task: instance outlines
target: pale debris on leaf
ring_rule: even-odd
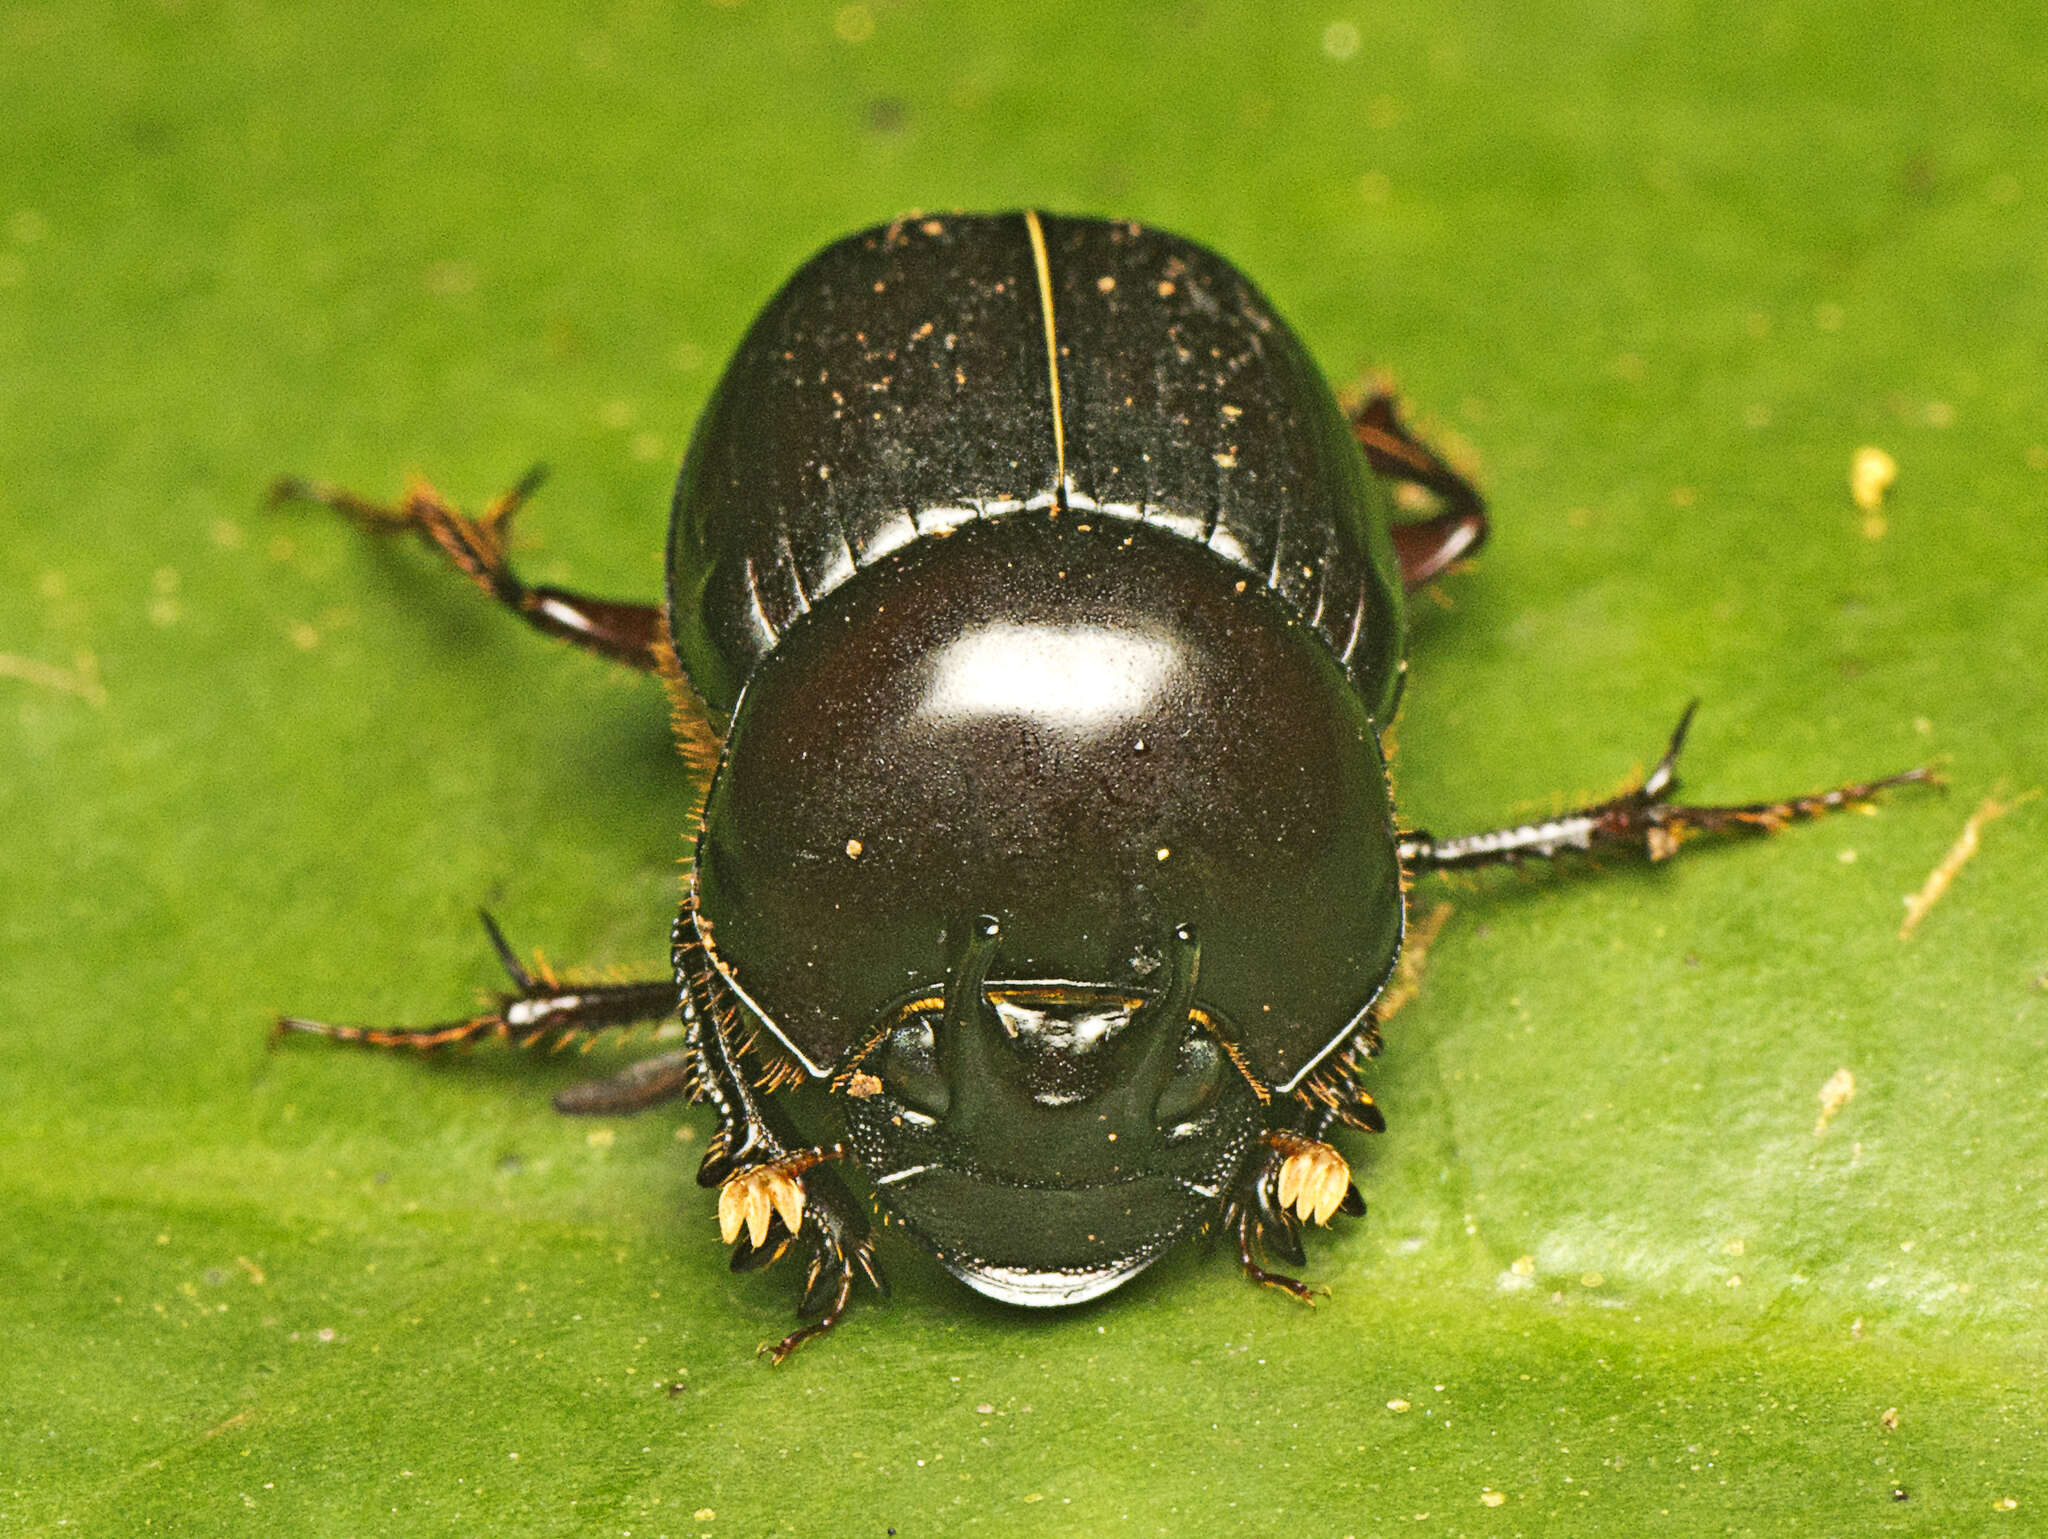
[[[1836,1070],[1820,1088],[1818,1094],[1821,1110],[1813,1131],[1816,1137],[1822,1135],[1831,1121],[1854,1096],[1856,1089],[1855,1080],[1851,1069],[1844,1067]]]
[[[1375,1003],[1374,1016],[1383,1025],[1415,998],[1420,990],[1424,965],[1431,948],[1453,911],[1453,906],[1447,901],[1438,903],[1409,924],[1393,978]]]
[[[1903,898],[1906,914],[1899,931],[1900,940],[1908,938],[1928,912],[1941,898],[1965,865],[1978,853],[1983,825],[2009,813],[2040,795],[2040,788],[2035,788],[2008,802],[1999,800],[2004,788],[2000,785],[1995,787],[1971,815],[1954,843],[1916,893]]]
[[[0,676],[10,677],[41,687],[77,695],[96,707],[107,705],[107,694],[102,682],[96,657],[91,651],[81,649],[75,655],[75,667],[69,670],[34,659],[0,652]]]

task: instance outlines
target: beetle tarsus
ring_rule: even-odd
[[[778,1365],[805,1342],[831,1331],[838,1323],[850,1299],[853,1280],[852,1268],[846,1267],[838,1271],[830,1304],[818,1319],[795,1330],[773,1345],[764,1343],[759,1352],[769,1358],[771,1365]],[[806,1303],[812,1295],[807,1290]],[[817,1281],[825,1280],[822,1273]],[[801,1315],[809,1310],[799,1310]]]
[[[1262,1286],[1274,1288],[1313,1308],[1326,1289],[1320,1290],[1293,1277],[1272,1271],[1263,1266],[1255,1253],[1261,1239],[1270,1244],[1274,1237],[1274,1231],[1257,1231],[1253,1220],[1247,1215],[1240,1218],[1235,1227],[1240,1265],[1247,1278]]]
[[[546,479],[545,469],[536,465],[474,517],[460,512],[423,479],[415,478],[397,505],[377,503],[333,484],[290,476],[277,478],[268,491],[271,506],[300,501],[331,508],[377,534],[416,533],[486,594],[537,630],[605,658],[651,674],[660,671],[658,651],[666,639],[662,607],[593,598],[549,586],[529,587],[513,572],[508,553],[511,519]]]
[[[1640,785],[1610,800],[1532,823],[1439,841],[1421,830],[1404,836],[1398,846],[1403,867],[1412,872],[1457,869],[1550,858],[1569,853],[1634,847],[1656,862],[1675,854],[1684,840],[1696,834],[1773,833],[1788,825],[1866,803],[1888,788],[1917,783],[1941,784],[1938,775],[1928,766],[1802,796],[1762,802],[1708,806],[1679,804],[1668,799],[1678,786],[1677,763],[1699,702],[1687,705],[1661,757]]]

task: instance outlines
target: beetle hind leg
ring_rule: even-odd
[[[529,587],[513,571],[509,557],[510,526],[515,515],[545,479],[537,466],[474,516],[460,512],[423,479],[415,478],[398,504],[379,504],[332,484],[295,477],[280,477],[269,490],[272,506],[300,501],[331,508],[377,534],[416,533],[484,592],[535,629],[610,660],[650,673],[659,671],[665,627],[660,606],[598,599],[547,586]]]
[[[1441,507],[1433,516],[1394,523],[1390,530],[1405,590],[1412,593],[1481,549],[1490,529],[1483,498],[1468,479],[1450,466],[1434,449],[1413,434],[1400,417],[1396,397],[1387,390],[1376,390],[1350,415],[1353,432],[1374,474],[1424,494],[1419,500],[1426,506],[1432,497]]]
[[[567,1086],[551,1099],[555,1110],[566,1115],[629,1115],[690,1092],[695,1084],[694,1060],[687,1049],[678,1049],[637,1061],[612,1076]]]

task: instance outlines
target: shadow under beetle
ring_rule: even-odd
[[[1688,833],[1764,828],[1852,803],[1924,770],[1777,803],[1697,808],[1669,802],[1685,722],[1639,789],[1569,816],[1443,841],[1396,825],[1381,742],[1404,682],[1404,595],[1479,547],[1487,525],[1479,497],[1376,396],[1348,419],[1294,335],[1244,275],[1199,245],[1129,223],[1025,214],[906,218],[830,245],[789,280],[747,333],[695,431],[673,499],[665,607],[602,601],[520,582],[507,560],[507,528],[537,477],[468,518],[420,483],[395,507],[290,479],[274,495],[325,503],[379,530],[419,532],[489,594],[541,631],[665,679],[686,759],[711,774],[673,944],[673,979],[585,985],[527,972],[485,916],[514,987],[487,1013],[438,1027],[382,1030],[287,1018],[279,1027],[389,1047],[575,1040],[682,1010],[682,1048],[557,1097],[564,1112],[624,1112],[682,1094],[712,1106],[719,1126],[701,1169],[738,1272],[794,1252],[808,1267],[798,1329],[771,1350],[776,1360],[839,1320],[858,1273],[878,1285],[867,1212],[831,1167],[860,1166],[874,1201],[970,1287],[1013,1305],[1072,1305],[1114,1289],[1189,1234],[1221,1227],[1250,1277],[1308,1300],[1312,1291],[1264,1263],[1302,1263],[1301,1227],[1365,1209],[1329,1131],[1383,1127],[1360,1070],[1380,1046],[1373,1010],[1402,946],[1406,882],[1428,871],[1626,845],[1661,859]],[[818,1145],[799,1135],[785,1098],[809,1085],[837,1104],[842,1141]],[[1387,482],[1433,492],[1435,516],[1396,522]]]

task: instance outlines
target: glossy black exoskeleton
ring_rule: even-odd
[[[396,508],[297,481],[277,489],[427,537],[488,592],[545,631],[666,678],[686,756],[712,773],[673,948],[677,980],[583,986],[525,972],[491,927],[516,988],[479,1017],[420,1030],[284,1025],[386,1046],[579,1037],[682,1007],[683,1048],[559,1099],[566,1111],[620,1111],[686,1093],[714,1107],[719,1127],[703,1169],[738,1270],[796,1251],[809,1265],[802,1310],[821,1317],[774,1348],[776,1357],[838,1319],[858,1271],[876,1280],[867,1217],[831,1165],[860,1166],[878,1208],[977,1291],[1020,1305],[1074,1304],[1118,1286],[1186,1235],[1222,1226],[1251,1276],[1306,1298],[1305,1286],[1264,1268],[1262,1251],[1301,1262],[1300,1224],[1364,1209],[1329,1130],[1382,1126],[1359,1071],[1378,1046],[1373,1010],[1403,944],[1404,876],[1615,844],[1667,855],[1686,832],[1775,825],[1864,797],[1888,781],[1753,807],[1689,808],[1668,802],[1679,740],[1638,791],[1563,818],[1450,841],[1397,830],[1381,743],[1404,677],[1404,594],[1478,547],[1487,526],[1477,496],[1377,398],[1347,418],[1295,336],[1245,277],[1201,246],[1128,223],[1022,214],[905,219],[832,244],[792,277],[742,341],[696,431],[674,498],[665,611],[524,586],[506,560],[505,526],[531,482],[470,519],[420,485]],[[801,1136],[784,1102],[805,1087],[837,1114],[837,1142]],[[1435,493],[1434,517],[1396,522],[1388,482]]]

